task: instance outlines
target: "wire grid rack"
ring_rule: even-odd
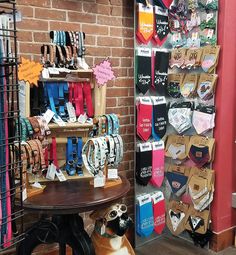
[[[24,239],[23,228],[23,201],[22,196],[23,192],[22,171],[20,135],[20,125],[19,99],[18,68],[17,43],[16,18],[16,2],[11,0],[7,1],[0,0],[0,254],[5,254],[6,251],[14,247]]]

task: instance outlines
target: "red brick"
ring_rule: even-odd
[[[134,46],[134,39],[123,39],[123,46],[126,48],[132,48],[133,50]]]
[[[62,21],[64,20],[65,22],[66,18],[66,13],[65,11],[61,11],[49,9],[49,10],[42,8],[35,8],[35,18],[43,19],[54,20],[58,20]]]
[[[116,87],[134,87],[134,81],[132,77],[132,79],[122,78],[117,78],[116,80],[115,78],[114,85]]]
[[[107,47],[90,47],[90,46],[86,48],[87,50],[86,49],[86,54],[92,56],[102,56],[107,57],[111,55],[111,49]]]
[[[33,17],[33,8],[28,6],[17,6],[17,10],[21,12],[23,17]]]
[[[94,46],[96,43],[96,37],[95,36],[87,35],[86,34],[85,41],[85,45],[89,45]]]
[[[131,97],[126,98],[128,97],[124,98],[119,98],[118,101],[118,106],[129,106],[134,105],[134,99],[135,98]]]
[[[122,18],[118,17],[111,17],[98,15],[97,18],[97,24],[112,26],[122,26]]]
[[[52,0],[52,7],[57,9],[70,10],[81,12],[82,10],[82,1],[77,1],[61,0]]]
[[[47,32],[49,30],[48,25],[48,21],[39,20],[27,19],[23,19],[23,21],[17,23],[17,29],[20,29],[33,31],[37,30],[35,31],[42,31]]]
[[[96,3],[103,4],[109,4],[111,2],[108,0],[96,0]]]
[[[34,32],[33,34],[34,42],[41,42],[43,43],[50,42],[50,38],[49,33],[39,32]]]
[[[71,22],[89,23],[95,23],[96,21],[96,17],[94,14],[84,13],[70,12],[72,11],[68,12],[68,20]]]
[[[104,37],[98,37],[97,41],[97,45],[100,46],[118,47],[121,47],[122,45],[122,39],[120,38]]]
[[[99,35],[108,35],[108,27],[106,26],[91,25],[87,24],[82,24],[82,31],[86,33],[86,34]]]
[[[81,28],[80,23],[74,23],[64,22],[54,21],[50,21],[49,24],[50,30],[57,30],[74,31],[80,31]]]
[[[110,63],[111,62],[112,66],[113,67],[111,68],[116,67],[120,66],[120,58],[109,58]],[[102,62],[103,60],[104,62],[104,57],[102,58],[97,58],[96,56],[95,60],[95,64],[98,64]]]
[[[37,0],[17,0],[17,4],[20,5],[32,6],[43,7],[50,7],[50,0],[39,0],[41,1]]]
[[[111,36],[115,36],[118,37],[116,36],[123,37],[132,38],[132,41],[134,36],[134,32],[133,28],[122,28],[114,27],[110,27],[110,34]]]
[[[17,35],[17,37],[18,41],[31,42],[33,37],[32,35],[34,34],[30,31],[20,31]]]
[[[112,51],[112,56],[115,57],[133,57],[134,55],[134,51],[133,49],[117,48],[113,48]]]
[[[128,107],[124,107],[116,108],[112,107],[114,108],[107,108],[107,113],[110,114],[108,113],[113,113],[123,115],[127,115],[128,113]]]
[[[111,13],[111,7],[107,5],[103,5],[99,4],[94,5],[94,3],[91,3],[83,2],[83,11],[86,12],[95,14],[110,15]]]
[[[114,16],[122,16],[122,10],[123,12],[122,7],[114,6],[113,6],[111,8],[111,15]]]
[[[124,3],[123,2],[122,0],[110,0],[110,2],[112,5],[116,5],[120,6]]]
[[[114,72],[116,77],[127,77],[127,69],[125,68],[113,68]]]
[[[26,42],[22,43],[20,41],[19,47],[20,45],[19,50],[20,48],[20,53],[27,53],[40,54],[40,47],[42,46],[41,44],[31,43],[24,43]]]
[[[106,102],[107,107],[116,107],[117,106],[116,101],[117,101],[116,98],[108,98],[107,97]]]
[[[132,67],[133,65],[133,58],[121,58],[121,66],[124,67]]]

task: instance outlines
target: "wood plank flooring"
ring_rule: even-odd
[[[164,237],[149,243],[144,246],[137,249],[136,250],[136,255],[211,255],[216,254],[216,253],[203,249],[196,247],[192,244],[189,242],[179,238],[169,237]],[[217,253],[217,255],[236,255],[236,248],[230,248],[220,253]]]

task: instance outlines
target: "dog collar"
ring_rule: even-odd
[[[112,235],[106,232],[102,234],[101,231],[101,227],[100,229],[97,223],[95,226],[95,230],[100,236],[111,239],[117,237],[117,235],[113,234],[115,235]]]

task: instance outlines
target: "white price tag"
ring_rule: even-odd
[[[42,187],[40,183],[36,182],[35,183],[31,185],[31,186],[35,188],[42,189]]]
[[[43,116],[47,123],[48,125],[55,114],[54,112],[49,109],[44,113],[44,115]]]
[[[68,181],[67,180],[66,178],[60,169],[57,171],[56,170],[56,175],[60,182]]]
[[[57,68],[49,67],[48,70],[49,74],[54,74],[55,75],[56,74],[60,74],[59,70]]]
[[[44,68],[42,72],[42,77],[43,79],[47,79],[50,78],[49,72],[47,68]]]
[[[22,199],[24,202],[27,198],[27,189],[25,187],[22,193]]]
[[[104,187],[105,185],[105,177],[104,176],[100,176],[98,175],[94,177],[94,188],[100,187]]]
[[[55,122],[56,123],[61,127],[66,126],[66,123],[62,120],[60,116],[56,115],[54,115],[53,118]]]
[[[87,120],[87,116],[85,112],[84,114],[81,114],[78,118],[78,122],[82,124],[85,124]]]
[[[69,120],[71,123],[75,123],[76,121],[76,116],[75,109],[71,102],[67,102],[69,103],[66,103],[66,105],[68,112],[69,116]]]
[[[118,169],[108,169],[108,179],[114,179],[112,180],[117,179],[118,179]]]
[[[56,166],[54,164],[50,164],[48,167],[48,169],[47,173],[46,178],[53,181],[55,179],[56,171]]]

